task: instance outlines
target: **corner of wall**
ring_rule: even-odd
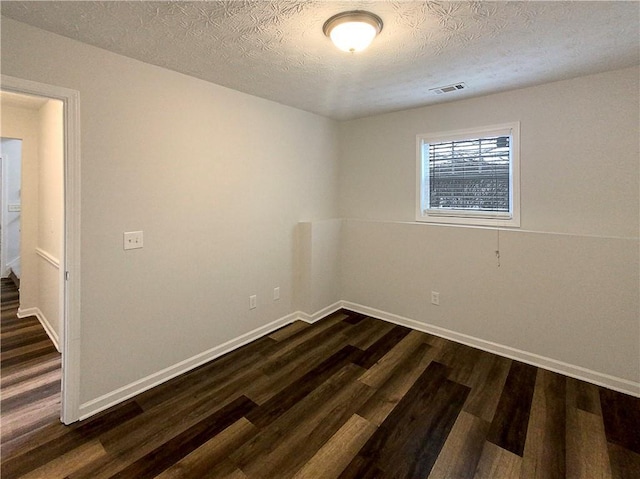
[[[296,300],[295,304],[298,310],[307,313],[323,310],[327,305],[334,304],[340,300],[340,256],[342,221],[340,218],[298,223],[296,236],[295,293]]]

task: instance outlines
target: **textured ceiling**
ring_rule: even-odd
[[[276,0],[268,1],[143,2],[137,1],[98,2],[25,2],[1,1],[2,15],[121,54],[248,93],[336,119],[348,119],[495,92],[640,64],[640,2],[517,2],[303,1]],[[383,18],[384,30],[368,50],[354,55],[337,50],[322,33],[323,22],[335,13],[352,9],[368,9]],[[464,81],[469,89],[437,96],[428,89]]]

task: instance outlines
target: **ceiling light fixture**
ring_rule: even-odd
[[[358,10],[353,11],[343,12],[333,16],[324,23],[323,30],[324,34],[331,39],[337,48],[344,51],[353,53],[363,50],[368,47],[376,36],[381,32],[383,25],[381,18],[374,14],[366,11]]]

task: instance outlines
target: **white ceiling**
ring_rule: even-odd
[[[143,2],[137,1],[98,2],[73,1],[31,2],[1,1],[0,6],[2,15],[121,54],[271,100],[336,119],[347,119],[464,98],[640,64],[640,2],[585,2],[575,1],[521,2],[309,1],[274,0],[264,1]],[[364,9],[374,12],[385,21],[382,33],[367,51],[355,54],[338,51],[322,33],[322,24],[333,14],[350,9]],[[464,81],[469,89],[437,96],[428,89]]]

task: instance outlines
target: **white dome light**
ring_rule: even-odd
[[[323,31],[333,42],[338,49],[348,52],[357,52],[363,50],[369,46],[375,37],[382,29],[383,24],[381,19],[376,15],[369,12],[361,11],[351,11],[338,14],[326,21],[323,27]]]

